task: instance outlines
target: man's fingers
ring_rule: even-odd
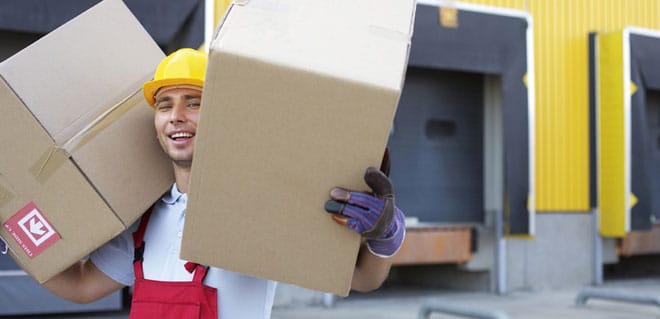
[[[343,226],[346,226],[348,223],[348,218],[344,216],[337,214],[333,214],[335,213],[331,214],[331,217],[334,221]]]
[[[364,179],[368,186],[373,190],[374,194],[380,197],[394,197],[394,192],[393,185],[389,179],[384,173],[377,169],[373,167],[368,167],[364,175]]]
[[[332,219],[339,224],[347,226],[357,232],[361,234],[363,238],[370,239],[381,239],[392,223],[396,207],[395,202],[394,189],[392,184],[388,177],[381,171],[370,166],[365,172],[364,179],[367,184],[373,191],[373,195],[365,192],[354,192],[338,187],[332,188],[330,192],[331,200],[327,201],[325,205],[325,210],[331,214]]]
[[[327,212],[331,213],[340,214],[344,211],[345,203],[334,200],[327,200],[324,207]]]
[[[349,191],[345,189],[339,187],[335,187],[331,189],[330,193],[330,197],[335,200],[337,201],[344,202],[348,202],[348,199],[349,201],[351,195]]]

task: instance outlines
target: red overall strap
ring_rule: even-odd
[[[191,262],[187,262],[184,266],[189,273],[193,273],[194,271],[193,280],[191,281],[195,282],[202,283],[206,275],[208,270],[208,266],[203,266],[196,263]]]
[[[137,231],[133,233],[134,249],[134,270],[136,278],[144,278],[143,270],[142,265],[144,249],[145,244],[144,241],[144,236],[146,232],[147,225],[153,210],[153,206],[151,206],[143,215],[141,219],[140,224]]]
[[[137,231],[133,233],[134,245],[135,248],[143,247],[144,245],[143,241],[146,230],[147,225],[153,210],[153,206],[151,206],[143,215],[141,219],[141,221]]]
[[[142,266],[144,250],[145,245],[144,238],[147,226],[153,210],[153,205],[143,214],[137,231],[133,233],[134,249],[134,270],[136,278],[144,279],[144,275]],[[194,282],[202,283],[208,271],[208,267],[199,265],[198,263],[188,262],[184,265],[189,274],[194,272],[193,279]]]

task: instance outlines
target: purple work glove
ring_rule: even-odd
[[[326,202],[325,209],[332,214],[332,218],[338,223],[344,225],[363,236],[367,241],[368,247],[373,254],[382,257],[391,257],[400,249],[405,235],[405,217],[403,213],[394,203],[394,193],[390,180],[381,172],[374,168],[368,168],[365,174],[365,180],[372,189],[374,194],[352,191],[337,187],[333,188],[330,193],[332,200]]]

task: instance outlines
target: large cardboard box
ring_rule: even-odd
[[[253,0],[234,2],[210,45],[210,57],[203,97],[203,105],[198,128],[181,257],[230,270],[345,296],[349,290],[360,242],[360,236],[331,220],[323,208],[333,185],[367,191],[362,175],[368,166],[379,167],[393,121],[407,64],[415,5],[415,0]]]
[[[153,126],[153,112],[142,97],[141,84],[152,77],[157,64],[165,56],[121,0],[106,0],[88,10],[0,64],[0,103],[3,114],[0,118],[0,191],[0,235],[9,245],[12,256],[27,272],[40,282],[44,282],[116,235],[136,220],[172,183],[171,165],[157,143]]]

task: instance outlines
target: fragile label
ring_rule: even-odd
[[[31,259],[37,256],[43,251],[55,243],[61,238],[57,232],[33,202],[30,202],[6,221],[3,225],[13,239],[17,242],[19,246],[27,255]]]

